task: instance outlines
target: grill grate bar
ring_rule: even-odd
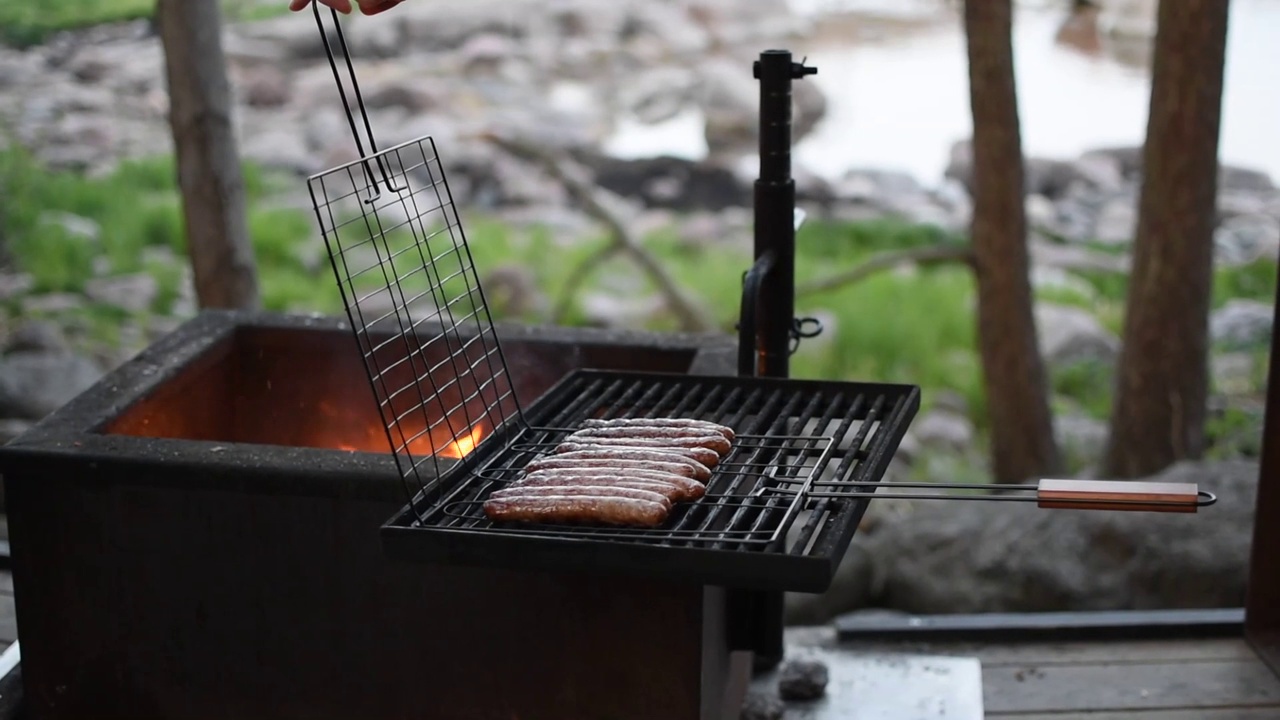
[[[849,495],[850,499],[863,501],[864,509],[875,489],[849,483],[861,482],[866,476],[866,454],[862,447],[873,423],[879,422],[886,398],[882,395],[877,397],[861,424],[848,453],[836,469],[835,476],[837,480],[816,480],[811,488],[839,488],[838,492]],[[828,495],[818,500],[808,520],[798,533],[793,550],[796,554],[803,552],[813,540],[820,524],[826,516],[848,510],[849,506],[845,499],[836,499]],[[850,464],[859,463],[850,479]],[[899,409],[904,399],[895,404],[895,411]]]
[[[809,510],[809,517],[796,536],[792,552],[801,553],[807,548],[827,512],[827,505],[821,502]],[[852,407],[833,434],[838,442],[848,434],[853,423],[860,413],[865,399],[861,396],[854,399]],[[837,478],[847,477],[853,465],[861,460],[856,449],[856,444],[851,442],[851,449],[842,453],[841,459],[832,475]],[[874,415],[874,407],[868,414],[867,418],[856,421],[860,423],[859,431],[869,426],[868,420]],[[812,483],[816,485],[824,481],[820,478]]]
[[[760,513],[753,524],[751,530],[756,531],[770,522],[776,522],[785,525],[785,521],[781,518],[774,519],[779,509],[786,509],[781,506],[782,494],[777,494],[768,500],[765,510]],[[847,401],[843,393],[831,398],[826,405],[826,409],[814,427],[820,430],[826,428],[833,422],[836,416],[845,406]],[[829,460],[829,455],[816,461],[808,473],[811,478],[820,477]],[[795,479],[799,477],[800,466],[794,464],[780,465],[780,470]],[[845,427],[852,422],[853,413],[849,412],[840,427]],[[807,449],[817,450],[809,446],[817,443],[816,438],[809,438],[804,441]],[[843,436],[839,431],[831,435],[836,441]],[[784,477],[780,482],[790,482]],[[799,427],[803,428],[805,424],[800,422]],[[829,446],[828,451],[833,450]]]
[[[771,505],[774,498],[765,498],[765,494],[782,489],[777,483],[776,473],[772,478],[773,482],[766,481],[769,471],[785,471],[789,464],[785,462],[786,450],[791,441],[785,439],[770,457],[768,445],[758,451],[753,459],[765,466],[759,476],[759,481],[751,494],[765,499],[765,511]],[[796,420],[790,420],[791,410],[802,398],[798,394],[792,397],[792,401],[777,419],[769,435],[790,434],[786,425],[792,424],[794,428],[803,427],[823,399],[820,395],[813,394]],[[754,503],[748,503],[737,509],[729,519],[725,530],[733,531],[741,521],[747,521],[758,508],[754,507]],[[764,511],[754,513],[756,522],[751,524],[753,528],[758,528],[762,523]],[[725,543],[718,543],[713,547],[724,548]],[[816,437],[808,442],[817,441]],[[719,539],[723,540],[725,536],[721,535]]]
[[[774,416],[771,432],[755,434],[779,434],[784,431],[787,416],[802,397],[798,394],[791,394],[784,409],[780,411],[771,411],[785,399],[781,388],[772,391],[761,403],[761,411],[753,430],[760,430],[759,426],[767,417]],[[702,513],[694,509],[686,509],[675,525],[676,530],[689,530],[699,534],[714,532],[718,523],[732,521],[733,517],[723,518],[720,512],[723,506],[716,504]],[[726,487],[715,481],[715,475],[708,488],[708,494],[739,495],[749,495],[742,490],[747,478],[754,477],[759,481],[759,474],[749,470],[744,472],[731,473]],[[749,468],[755,465],[754,461],[763,457],[767,450],[767,444],[761,444],[744,465]],[[745,412],[758,398],[762,393],[755,391],[749,395],[740,412]],[[734,449],[724,461],[732,461],[734,455],[741,453],[742,449]],[[722,529],[730,529],[726,523]]]

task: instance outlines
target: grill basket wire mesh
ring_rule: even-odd
[[[332,33],[326,29],[319,2],[313,4],[315,16],[360,158],[311,177],[308,186],[335,277],[410,504],[459,457],[466,456],[482,439],[509,424],[523,422],[521,409],[433,138],[425,137],[378,151],[337,12],[332,10]],[[370,149],[367,153],[355,117],[359,113]],[[341,57],[349,80],[345,81],[335,53]]]

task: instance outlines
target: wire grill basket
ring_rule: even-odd
[[[513,422],[522,423],[522,413],[434,140],[427,136],[379,151],[337,12],[332,10],[332,33],[327,29],[318,3],[313,4],[315,17],[360,159],[308,178],[309,190],[336,279],[399,470],[411,498],[481,441],[480,432],[489,434]]]

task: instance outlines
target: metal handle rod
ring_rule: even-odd
[[[1007,502],[1040,503],[1041,499],[1033,496],[1019,495],[966,495],[891,493],[865,493],[855,492],[837,493],[809,492],[806,496],[813,499],[860,499],[868,497],[875,499],[939,500],[948,501]],[[1107,500],[1107,504],[1142,506],[1155,506],[1186,507],[1187,503],[1171,501],[1135,500],[1117,500]],[[1197,492],[1198,499],[1194,507],[1206,507],[1217,503],[1217,496],[1211,492],[1202,490]],[[1064,505],[1094,506],[1098,503],[1093,500],[1080,499],[1055,501]],[[885,486],[891,487],[897,484],[892,483]]]
[[[329,39],[322,19],[319,2],[313,2],[313,11],[326,53],[352,134],[366,174],[374,194],[364,202],[372,203],[382,195],[377,189],[377,182],[369,165],[365,151]],[[372,153],[378,155],[378,148],[356,76],[337,10],[331,8],[334,27],[348,73],[359,112],[363,122]],[[399,193],[405,191],[406,187],[395,187],[381,156],[378,156],[377,161],[384,185],[391,193]]]

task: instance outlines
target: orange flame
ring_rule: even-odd
[[[470,454],[483,439],[487,433],[486,429],[481,425],[475,425],[466,434],[449,443],[439,450],[438,454],[442,457],[461,459]],[[410,444],[410,452],[416,454],[430,454],[433,446],[429,437],[424,436],[420,441],[427,440],[425,444],[421,442]]]
[[[323,415],[336,421],[331,427],[330,439],[318,439],[317,445],[331,447],[349,452],[389,452],[385,429],[376,423],[367,424],[354,422],[355,418],[342,412],[328,402],[321,402],[318,408]],[[447,427],[434,428],[430,433],[409,427],[403,428],[403,432],[410,438],[404,450],[415,457],[429,456],[437,447],[439,457],[458,459],[468,456],[491,431],[487,424],[480,422],[455,439],[449,433]]]

